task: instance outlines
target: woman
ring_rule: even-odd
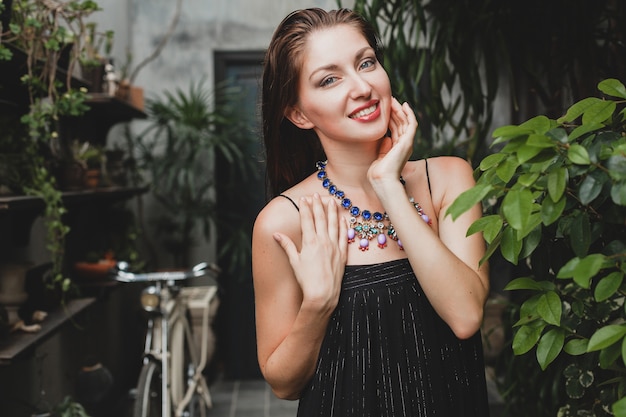
[[[278,398],[300,399],[298,416],[488,416],[479,327],[488,290],[488,271],[478,264],[485,251],[481,235],[465,236],[469,225],[481,215],[480,206],[454,221],[444,213],[457,196],[474,184],[471,167],[460,158],[444,157],[408,162],[418,122],[411,108],[392,97],[389,79],[381,64],[381,49],[375,30],[357,14],[345,9],[328,12],[316,8],[293,12],[277,27],[266,55],[262,104],[268,180],[274,198],[260,211],[253,231],[253,273],[255,289],[258,357],[262,373]]]

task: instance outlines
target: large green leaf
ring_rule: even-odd
[[[549,225],[553,223],[559,219],[565,207],[567,199],[563,195],[557,202],[553,202],[552,198],[547,198],[543,200],[541,207],[541,218],[544,225]]]
[[[560,167],[555,169],[548,174],[548,190],[550,198],[555,202],[561,199],[566,187],[568,179],[568,170],[564,167]]]
[[[503,199],[501,210],[506,220],[513,229],[520,230],[524,229],[529,220],[533,206],[533,196],[531,191],[527,189],[510,190]]]
[[[459,195],[447,210],[446,215],[451,215],[454,220],[455,220],[462,214],[466,212],[481,201],[489,192],[493,190],[493,186],[491,184],[479,183]]]
[[[626,88],[622,82],[616,79],[606,79],[598,83],[598,89],[608,96],[616,97],[626,99]]]
[[[467,232],[467,237],[477,232],[482,231],[483,233],[483,237],[487,243],[491,243],[499,233],[503,225],[503,221],[500,215],[491,215],[485,216],[475,221],[470,227]]]
[[[562,312],[561,304],[561,300],[557,293],[553,291],[548,291],[540,296],[537,305],[537,312],[542,319],[546,322],[553,325],[558,326],[560,325]]]
[[[624,273],[619,271],[615,271],[598,281],[598,282],[594,290],[594,297],[597,302],[601,302],[611,297],[617,292],[621,285],[623,281]]]
[[[613,404],[612,405],[611,409],[615,417],[626,417],[626,397],[622,398]]]
[[[502,142],[506,140],[526,135],[532,133],[532,129],[526,127],[522,127],[517,125],[505,125],[507,126],[502,126],[495,129],[491,136],[497,140],[494,140],[494,144]]]
[[[528,161],[541,152],[544,148],[536,146],[528,145],[520,147],[517,152],[517,158],[519,163],[522,164]]]
[[[544,334],[539,341],[537,347],[536,356],[542,370],[545,370],[549,364],[553,362],[563,349],[565,337],[563,330],[559,329],[552,329]]]
[[[515,157],[509,157],[498,165],[496,169],[496,174],[504,183],[508,183],[511,179],[515,173],[520,164]]]
[[[583,125],[588,124],[594,125],[606,121],[614,112],[617,104],[613,101],[599,100],[590,106],[584,113],[582,119]]]
[[[614,203],[621,206],[626,206],[626,181],[622,181],[613,184],[611,188],[611,198]]]
[[[549,137],[545,135],[541,134],[532,134],[528,136],[527,145],[535,147],[550,148],[555,146],[555,141]]]
[[[557,120],[558,123],[572,122],[582,115],[586,111],[595,104],[603,100],[594,97],[590,97],[582,100],[578,102],[573,105],[567,110],[566,114]]]
[[[520,252],[521,252],[523,241],[519,240],[517,236],[517,232],[510,227],[506,227],[502,234],[502,239],[500,245],[502,255],[506,260],[515,265],[517,265]]]
[[[542,233],[543,229],[540,224],[541,224],[541,219],[538,213],[532,216],[537,218],[538,223],[528,235],[523,238],[523,245],[522,250],[520,253],[520,257],[523,258],[529,257],[535,250],[541,242],[542,238]]]
[[[493,167],[500,163],[500,162],[508,156],[504,153],[499,152],[486,156],[480,163],[479,168],[482,172]]]
[[[538,327],[534,326],[526,325],[522,325],[516,333],[513,340],[512,345],[513,351],[515,355],[521,355],[527,352],[535,346],[539,340],[540,337],[543,330],[543,326]]]
[[[590,164],[590,158],[587,150],[582,146],[578,144],[572,144],[568,150],[568,159],[575,164],[582,165],[586,165]]]
[[[552,291],[555,287],[553,283],[549,281],[537,281],[531,278],[527,277],[522,277],[511,280],[504,288],[506,290],[527,290],[548,291]]]
[[[570,142],[571,142],[589,133],[600,129],[604,127],[604,125],[600,123],[588,123],[579,126],[572,130],[568,137]]]
[[[609,157],[606,163],[606,167],[609,171],[609,175],[614,179],[620,181],[626,180],[626,144],[623,144],[613,150],[613,155]]]
[[[593,201],[601,193],[604,183],[609,179],[603,172],[599,171],[595,171],[587,175],[581,183],[579,189],[578,195],[580,200],[583,205],[587,205]]]
[[[626,325],[620,324],[612,324],[603,327],[595,331],[593,335],[591,336],[587,350],[589,352],[591,352],[603,349],[623,339],[626,334]]]
[[[573,278],[576,283],[584,288],[589,288],[591,278],[595,276],[601,269],[605,260],[605,256],[601,254],[591,254],[582,259],[578,257],[573,258],[564,265],[557,273],[557,278],[563,279],[564,278]]]
[[[566,343],[563,350],[567,353],[571,355],[576,356],[581,355],[587,353],[588,339],[572,339]]]
[[[551,124],[550,119],[542,115],[534,117],[519,125],[520,129],[529,129],[533,132],[539,134],[543,134],[547,132],[551,128]]]

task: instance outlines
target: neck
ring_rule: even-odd
[[[364,190],[371,190],[371,185],[367,178],[367,173],[369,168],[378,155],[377,149],[368,149],[351,147],[345,151],[333,151],[327,152],[327,169],[328,175],[335,183],[344,187],[351,187],[360,188]]]

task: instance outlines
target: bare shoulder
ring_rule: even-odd
[[[439,156],[439,157],[428,158],[428,163],[429,171],[435,171],[438,173],[442,171],[445,172],[449,172],[450,174],[465,175],[472,175],[472,168],[469,162],[461,157],[453,156]]]
[[[451,185],[457,184],[466,185],[474,182],[473,173],[473,169],[469,162],[466,160],[456,156],[441,156],[428,159],[428,168],[431,181],[438,182],[442,182]]]
[[[433,199],[438,201],[439,208],[442,208],[450,204],[463,192],[472,187],[475,183],[473,175],[473,168],[467,160],[456,156],[441,156],[428,159],[428,164],[429,178],[433,195]]]
[[[276,232],[281,232],[291,236],[299,230],[299,215],[296,200],[292,197],[287,198],[283,196],[277,196],[267,203],[259,213],[254,224],[254,234],[270,237]]]

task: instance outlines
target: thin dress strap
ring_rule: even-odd
[[[425,166],[427,181],[428,183],[429,193],[432,199],[432,194],[430,181],[428,167],[428,161],[429,160],[425,159]]]
[[[289,196],[283,194],[279,194],[280,197],[283,197],[289,200],[298,211],[299,211],[299,207],[297,205]]]

